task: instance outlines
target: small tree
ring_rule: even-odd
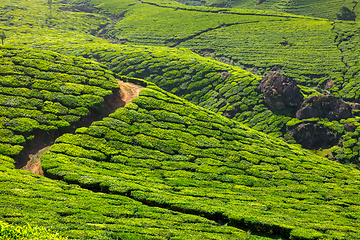
[[[6,40],[6,35],[4,31],[3,30],[0,34],[1,42],[2,40],[2,46],[4,43],[5,38]]]
[[[340,13],[336,14],[337,18],[337,19],[342,20],[351,21],[355,21],[356,17],[355,12],[350,10],[350,9],[346,7],[342,7],[340,11]]]

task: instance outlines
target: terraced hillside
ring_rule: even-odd
[[[357,24],[342,23],[283,14],[251,10],[233,10],[189,7],[172,2],[150,2],[136,3],[129,1],[119,5],[114,2],[94,1],[92,5],[53,4],[52,18],[43,15],[48,10],[46,5],[39,5],[38,21],[44,21],[41,30],[45,36],[42,40],[33,38],[40,30],[23,29],[31,12],[15,11],[19,18],[16,22],[8,17],[8,26],[12,26],[7,41],[11,44],[29,44],[34,47],[49,48],[59,52],[89,57],[102,62],[117,73],[144,78],[157,84],[161,87],[204,107],[240,121],[258,130],[284,137],[290,142],[296,141],[286,133],[309,120],[290,122],[290,126],[285,126],[294,116],[294,109],[287,109],[281,112],[265,107],[262,97],[255,90],[261,77],[249,74],[237,68],[211,61],[211,58],[242,67],[259,74],[275,69],[298,80],[306,98],[321,93],[336,95],[352,102],[358,102],[356,90],[359,83],[358,68],[358,47],[356,43],[359,28]],[[357,110],[354,110],[353,118],[339,123],[326,120],[310,120],[331,133],[337,139],[329,146],[340,145],[330,151],[339,160],[345,162],[357,162],[358,150],[357,146],[358,132],[348,134],[344,124],[353,124],[358,127]],[[132,46],[129,42],[144,42],[148,44],[194,47],[198,49],[197,54],[211,56],[207,59],[200,58],[189,51],[154,47]],[[88,34],[90,33],[124,43],[126,34],[128,45],[114,45]],[[167,21],[176,12],[181,21]],[[78,22],[68,35],[68,28],[76,18]],[[22,32],[22,37],[11,36],[11,32]],[[164,17],[164,21],[151,21],[160,17]],[[205,25],[191,24],[199,20]],[[238,60],[233,59],[234,54],[240,54]],[[231,72],[230,77],[225,79],[226,72]],[[213,49],[214,45],[219,45],[218,51]],[[99,15],[95,12],[106,13],[107,15]],[[222,25],[230,20],[234,23]],[[254,39],[248,42],[244,37]],[[179,26],[179,22],[189,27]],[[279,35],[279,28],[284,26]],[[215,40],[221,35],[220,41]]]
[[[79,5],[81,1],[74,5],[58,4],[57,8],[75,11],[90,11],[87,17],[83,12],[84,19],[93,23],[92,16],[97,16],[95,12],[104,13],[102,22],[97,28],[93,27],[81,30],[110,40],[115,43],[140,44],[159,46],[184,47],[194,49],[201,55],[211,57],[216,60],[235,65],[262,75],[273,69],[281,69],[287,76],[292,77],[305,86],[316,87],[320,91],[328,91],[325,87],[328,81],[334,83],[335,87],[330,89],[330,93],[340,96],[338,92],[344,87],[344,81],[350,78],[346,74],[351,63],[342,55],[346,54],[341,47],[343,40],[341,31],[351,31],[346,35],[357,35],[359,28],[357,24],[334,22],[324,19],[310,18],[281,13],[250,10],[190,7],[172,2],[143,1],[142,3],[127,1],[120,5],[116,2],[92,0],[85,5]],[[53,43],[49,46],[48,41],[20,41],[30,43],[38,47],[50,47],[54,50],[62,51],[66,44],[71,48],[80,46],[88,45],[89,41],[82,41],[79,45],[79,39],[89,38],[89,35],[85,35],[74,39],[66,35],[59,39],[52,38]],[[78,14],[78,12],[64,11],[59,10],[59,14]],[[357,45],[351,45],[351,51],[356,51]],[[12,38],[8,41],[19,43],[18,39]],[[99,42],[99,39],[92,38],[87,40]],[[62,29],[59,23],[56,27]]]
[[[358,187],[358,170],[318,157],[295,146],[252,130],[234,121],[213,113],[166,92],[149,83],[133,102],[88,127],[76,129],[76,134],[63,134],[42,158],[45,175],[54,179],[60,179],[74,185],[70,185],[12,168],[8,157],[2,157],[1,172],[2,178],[1,219],[13,223],[22,224],[29,221],[32,225],[41,225],[71,238],[83,236],[87,238],[98,237],[105,239],[128,238],[163,239],[171,237],[187,239],[190,235],[199,239],[213,238],[224,239],[260,239],[279,234],[277,238],[310,239],[316,237],[346,239],[358,237],[356,215],[356,207]],[[128,79],[145,86],[142,81]],[[245,232],[250,229],[255,235]],[[25,53],[25,48],[17,50]]]
[[[4,101],[2,103],[2,145],[0,163],[1,188],[0,219],[7,222],[21,225],[29,222],[33,226],[43,226],[50,230],[74,239],[95,237],[103,239],[166,239],[172,235],[186,239],[190,236],[200,239],[212,238],[243,239],[252,237],[244,231],[229,227],[224,227],[214,221],[201,217],[145,205],[126,196],[122,196],[96,193],[30,173],[26,171],[14,169],[14,163],[19,164],[21,154],[25,154],[41,143],[49,145],[54,141],[55,137],[71,130],[70,126],[77,127],[83,116],[94,121],[107,112],[102,102],[113,100],[119,88],[113,73],[92,61],[80,58],[65,56],[52,52],[21,48],[1,47],[1,81]],[[4,229],[0,236],[7,234],[14,239],[30,237],[32,233],[37,240],[44,230],[35,231],[30,228],[12,228],[4,224],[0,229]]]
[[[357,90],[359,83],[359,23],[340,22],[268,11],[186,6],[172,1],[116,1],[98,0],[50,1],[51,6],[40,0],[22,1],[3,0],[0,4],[0,33],[6,45],[0,48],[0,112],[1,118],[0,171],[1,187],[0,220],[21,226],[17,228],[1,224],[1,229],[17,229],[25,232],[41,226],[60,237],[94,239],[359,239],[359,170],[353,165],[337,163],[359,163],[360,122]],[[350,117],[343,119],[312,118],[298,119],[295,112],[299,109],[290,107],[280,110],[269,107],[259,89],[260,81],[266,73],[275,70],[297,80],[303,99],[327,99],[330,93],[351,103]],[[303,143],[292,133],[303,126],[324,129],[334,141],[325,150],[315,147],[316,153],[333,159],[322,158],[294,143]],[[20,161],[44,146],[51,148],[41,159],[45,177],[16,169],[24,165]],[[123,86],[119,94],[118,78],[141,86],[140,96],[122,108],[115,104],[126,90]],[[48,49],[59,53],[37,50],[33,48]],[[23,228],[28,222],[32,227]]]
[[[346,7],[351,10],[355,12],[358,17],[360,12],[356,1],[348,0],[343,1],[335,0],[311,0],[313,1],[307,0],[247,0],[235,1],[213,0],[205,0],[201,1],[197,0],[179,0],[177,1],[188,5],[201,6],[206,6],[225,7],[230,8],[253,9],[270,10],[284,12],[299,15],[317,17],[324,18],[332,20],[337,19],[337,14],[339,14],[342,6]]]
[[[75,134],[63,134],[42,158],[45,175],[79,185],[92,190],[126,196],[149,205],[202,216],[232,226],[281,235],[286,238],[296,239],[333,238],[343,239],[358,238],[356,213],[359,171],[316,156],[296,146],[288,144],[250,129],[236,122],[191,104],[152,85],[148,85],[132,103],[87,128],[79,128]]]
[[[34,8],[29,11],[20,10],[27,5],[23,3],[17,3],[19,9],[13,12],[12,15],[4,14],[4,27],[8,35],[7,42],[11,44],[29,44],[35,47],[49,48],[53,50],[65,52],[70,49],[87,46],[93,49],[92,40],[98,44],[105,44],[98,39],[90,36],[89,32],[95,35],[108,38],[115,42],[121,42],[184,47],[190,47],[202,54],[233,65],[237,65],[260,74],[264,74],[272,69],[281,69],[288,77],[293,77],[303,85],[313,87],[317,87],[319,91],[327,91],[325,87],[328,81],[336,85],[329,91],[339,97],[345,96],[339,93],[344,87],[344,80],[348,81],[354,71],[347,71],[352,64],[344,54],[342,46],[347,39],[342,39],[342,31],[347,32],[345,36],[356,36],[359,28],[357,24],[337,23],[325,20],[306,18],[293,15],[251,10],[237,10],[187,7],[173,2],[148,2],[138,3],[130,1],[120,5],[116,2],[100,1],[93,0],[89,6],[54,3],[52,19],[47,18],[46,6],[34,0]],[[27,28],[28,20],[33,12],[38,12],[38,22],[42,22],[41,28]],[[46,36],[40,39],[33,37],[40,32]],[[356,45],[350,45],[351,52],[358,51]],[[111,18],[104,15],[98,15],[93,12],[107,13]],[[4,12],[8,7],[10,3],[4,4]],[[352,97],[349,101],[357,101],[357,97]],[[357,76],[352,84],[358,84]],[[93,13],[84,13],[79,10],[87,11]],[[16,22],[13,14],[17,16]]]
[[[112,2],[106,2],[101,5],[97,5],[95,0],[93,5],[110,12],[113,16],[122,11],[127,11],[106,34],[113,38],[130,43],[149,45],[193,48],[203,54],[207,54],[218,59],[224,58],[251,69],[255,68],[262,73],[270,70],[275,66],[284,70],[286,74],[312,86],[317,86],[330,78],[338,80],[345,67],[341,57],[341,53],[334,42],[336,35],[332,30],[332,21],[307,18],[293,15],[270,12],[247,10],[200,8],[192,8],[181,5],[169,5],[152,1],[137,3],[129,8],[116,8]]]
[[[52,7],[53,11],[52,18],[48,19],[49,11],[44,3],[36,0],[32,11],[21,10],[27,6],[23,2],[13,3],[5,1],[3,6],[6,13],[8,6],[18,6],[11,15],[4,13],[2,18],[9,37],[6,41],[19,44],[32,44],[38,47],[44,47],[51,41],[50,48],[61,48],[65,45],[79,46],[88,42],[83,40],[98,41],[83,33],[88,33],[107,38],[114,42],[177,47],[185,47],[194,48],[202,54],[208,55],[220,60],[231,62],[262,73],[269,71],[275,66],[283,70],[288,75],[310,86],[322,86],[324,82],[330,79],[336,82],[340,81],[347,66],[342,60],[342,55],[335,41],[337,33],[333,31],[333,22],[327,20],[310,18],[281,13],[252,10],[228,9],[220,8],[190,7],[173,2],[145,1],[141,3],[130,0],[118,4],[117,1],[105,1],[94,0],[86,2],[85,7],[81,1],[72,1],[78,4],[54,3]],[[47,35],[44,39],[36,39],[39,32]],[[36,19],[29,20],[34,12],[38,12]],[[28,28],[29,21],[35,28]],[[94,14],[98,12],[106,14],[102,15]],[[34,24],[34,20],[42,24]]]

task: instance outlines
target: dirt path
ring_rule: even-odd
[[[123,108],[126,104],[131,102],[134,98],[138,97],[140,92],[144,87],[131,83],[118,80],[118,84],[120,85],[120,89],[118,94],[116,94],[105,104],[104,109],[104,113],[106,116],[122,106]],[[20,169],[26,170],[38,175],[43,175],[43,172],[41,168],[41,163],[40,159],[42,155],[50,149],[50,146],[40,147],[45,145],[39,143],[39,147],[34,147],[35,149],[30,150],[27,154],[23,153],[28,160],[25,166]],[[36,148],[42,148],[36,152]],[[105,117],[104,115],[100,117]]]
[[[27,163],[23,168],[20,169],[25,170],[26,170],[38,175],[43,175],[43,172],[41,168],[41,164],[40,159],[43,154],[49,150],[50,146],[48,146],[46,147],[41,149],[37,152],[34,154],[29,154],[28,156],[30,160]]]
[[[121,89],[120,92],[121,100],[125,103],[124,105],[131,102],[134,98],[138,97],[140,92],[144,87],[139,86],[129,82],[124,82],[120,80],[118,80],[118,84],[119,84]]]

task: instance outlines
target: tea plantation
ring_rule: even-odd
[[[26,239],[64,239],[60,237],[51,237],[50,233],[55,232],[70,239],[176,239],[187,239],[191,238],[198,239],[270,239],[265,237],[253,237],[250,233],[228,226],[223,226],[218,223],[199,216],[187,214],[156,207],[148,206],[128,197],[114,194],[98,193],[83,189],[77,186],[35,175],[26,171],[12,169],[4,167],[1,160],[0,176],[1,180],[0,219],[9,223],[21,226],[25,224],[25,229],[16,227],[0,224],[0,239],[21,239],[22,235]],[[32,227],[28,230],[26,223],[30,223]],[[48,234],[44,236],[45,227]]]
[[[16,157],[23,148],[24,144],[43,134],[58,135],[70,128],[70,126],[80,121],[82,117],[89,115],[91,111],[98,113],[102,111],[104,98],[113,94],[119,87],[112,73],[97,63],[84,59],[64,56],[56,53],[9,47],[0,47],[0,117],[1,121],[0,130],[1,141],[0,146],[0,154]]]
[[[219,60],[231,61],[250,69],[254,68],[263,73],[276,66],[284,70],[286,74],[306,84],[313,86],[319,86],[325,81],[331,79],[340,80],[346,66],[342,60],[342,55],[335,41],[337,33],[333,31],[335,22],[324,19],[304,17],[277,12],[222,8],[194,7],[183,5],[170,1],[161,1],[151,0],[137,3],[127,8],[122,5],[118,6],[115,1],[106,1],[92,0],[87,2],[88,5],[96,8],[100,11],[116,17],[120,12],[126,12],[113,22],[104,35],[122,42],[161,46],[175,46],[193,48],[203,54],[207,54]],[[324,3],[320,6],[327,8],[328,4]]]
[[[2,0],[0,6],[0,73],[0,239],[269,239],[309,240],[314,239],[360,239],[359,201],[360,179],[359,161],[360,141],[360,109],[359,102],[360,70],[359,21],[334,20],[341,6],[349,7],[358,15],[359,8],[354,1],[278,1],[181,1],[187,5],[168,0],[52,0]],[[338,120],[323,118],[296,119],[295,108],[279,110],[269,107],[258,87],[265,74],[275,71],[296,80],[304,99],[314,96],[333,96],[352,105],[351,117]],[[311,124],[326,130],[337,141],[322,149],[305,150],[290,133],[301,126]],[[120,98],[118,79],[144,87],[139,96],[123,107],[115,109],[107,106]],[[44,177],[19,169],[22,158],[39,149],[40,145],[51,147],[41,158]]]
[[[4,222],[0,222],[0,235],[2,239],[10,240],[15,239],[21,240],[32,239],[54,240],[64,240],[68,238],[66,238],[60,237],[59,235],[50,233],[43,228],[33,227],[29,225],[28,225],[24,227],[11,225]]]
[[[90,127],[77,129],[76,134],[65,134],[57,139],[56,142],[42,158],[45,175],[51,178],[57,178],[94,191],[126,196],[149,205],[202,216],[232,226],[280,235],[294,239],[334,238],[343,239],[359,238],[357,214],[359,183],[359,171],[314,155],[294,145],[288,145],[281,141],[250,129],[234,121],[205,110],[149,84],[134,101],[100,121],[94,122]]]
[[[189,5],[199,6],[200,5],[223,7],[233,8],[252,9],[256,9],[277,11],[295,14],[300,15],[316,17],[324,18],[334,20],[340,12],[341,7],[346,7],[355,12],[358,17],[360,12],[356,2],[351,0],[340,1],[338,0],[317,0],[313,1],[309,0],[265,0],[247,0],[235,1],[213,0],[200,1],[196,0],[176,0],[179,2]]]

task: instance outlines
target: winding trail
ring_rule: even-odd
[[[110,99],[110,101],[104,104],[104,108],[107,115],[113,112],[117,109],[123,107],[127,104],[131,102],[133,99],[138,97],[140,92],[144,87],[139,86],[129,82],[125,82],[118,79],[118,83],[120,86],[119,94],[114,94],[113,98]],[[27,161],[26,165],[20,169],[29,171],[35,174],[40,175],[44,175],[41,166],[41,162],[40,160],[41,156],[49,150],[51,146],[47,146],[40,149],[34,152],[32,151],[28,152],[25,157]]]

